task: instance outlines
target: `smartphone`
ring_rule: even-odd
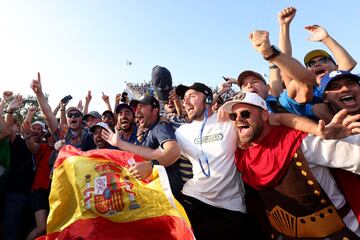
[[[126,102],[126,100],[128,93],[126,92],[124,92],[123,91],[122,96],[120,101],[122,102]]]
[[[69,95],[65,96],[65,97],[61,99],[62,103],[66,104],[67,103],[72,99],[72,96],[70,95]]]

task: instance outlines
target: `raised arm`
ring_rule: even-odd
[[[333,54],[337,63],[339,70],[351,71],[357,64],[357,63],[353,58],[335,39],[331,37],[327,31],[322,27],[318,25],[312,25],[308,26],[305,26],[305,29],[309,31],[310,35],[309,39],[307,40],[314,41],[319,41],[325,44]]]
[[[12,101],[8,106],[6,112],[5,120],[8,127],[10,128],[14,125],[14,121],[13,117],[14,111],[21,107],[23,104],[23,99],[21,95],[16,95]],[[10,136],[10,142],[12,142],[14,141],[16,136],[16,132],[12,130],[11,129]]]
[[[279,31],[279,47],[282,53],[292,56],[292,47],[290,37],[290,25],[296,13],[296,9],[293,7],[289,7],[280,11],[278,15]],[[271,64],[269,68],[269,81],[270,91],[271,95],[275,96],[279,96],[283,91],[284,83],[286,88],[290,83],[292,79],[285,73],[281,73],[279,68],[275,65]]]
[[[2,116],[0,118],[0,142],[4,139],[10,135],[10,128],[6,123]]]
[[[33,91],[36,95],[39,106],[45,117],[50,131],[54,134],[58,128],[58,123],[55,116],[52,111],[50,106],[46,100],[45,96],[42,89],[41,77],[39,72],[38,71],[37,78],[37,79],[32,81],[30,86]]]
[[[290,56],[286,54],[280,53],[276,56],[273,55],[274,51],[270,43],[269,37],[269,33],[266,31],[255,31],[249,35],[252,42],[253,47],[265,58],[269,58],[271,56],[275,56],[268,61],[274,64],[279,67],[283,74],[287,75],[293,80],[287,88],[287,94],[293,99],[299,103],[305,103],[309,101],[313,98],[313,86],[315,82],[315,74],[309,71],[298,61]]]
[[[35,106],[31,106],[26,110],[28,110],[27,113],[26,118],[25,116],[24,122],[27,121],[30,123],[32,122],[33,117],[34,117],[37,110],[37,107]]]
[[[360,115],[352,116],[347,116],[347,110],[342,110],[334,116],[329,124],[325,125],[325,121],[320,120],[318,124],[310,119],[297,115],[289,113],[276,113],[270,114],[270,120],[269,118],[270,125],[276,126],[277,125],[282,125],[315,135],[325,139],[338,139],[346,137],[356,132],[360,124],[352,125],[352,123],[356,123],[360,118]]]
[[[21,127],[21,131],[24,139],[26,142],[26,144],[31,153],[36,154],[39,152],[40,148],[40,144],[35,142],[32,138],[31,126],[31,122],[25,120],[22,125]]]
[[[102,93],[102,98],[106,105],[106,109],[111,111],[112,113],[112,109],[110,103],[109,96],[103,93],[105,92],[102,92]]]
[[[85,98],[85,103],[83,113],[84,115],[88,113],[88,110],[90,102],[92,98],[91,90],[89,90]]]
[[[290,24],[295,16],[297,10],[293,7],[289,7],[280,11],[278,15],[279,29],[279,47],[281,51],[285,54],[292,56],[292,47],[290,39]]]

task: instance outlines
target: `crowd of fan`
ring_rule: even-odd
[[[272,189],[278,184],[284,184],[275,176],[268,185],[255,185],[264,168],[256,168],[253,173],[246,174],[253,165],[242,164],[255,154],[252,149],[261,144],[263,133],[271,125],[282,125],[325,138],[344,138],[358,141],[344,154],[339,144],[336,150],[352,159],[345,164],[331,160],[320,167],[343,168],[359,175],[359,134],[354,140],[348,135],[358,133],[357,119],[360,112],[360,77],[350,72],[357,63],[346,50],[328,34],[325,29],[317,25],[307,26],[312,41],[320,41],[329,48],[334,57],[322,50],[314,50],[304,56],[304,66],[292,57],[289,30],[290,24],[297,10],[291,7],[280,11],[278,18],[281,32],[279,44],[280,50],[270,44],[269,33],[265,31],[255,31],[250,35],[253,46],[269,63],[269,81],[255,71],[242,71],[237,78],[225,77],[218,87],[211,89],[204,83],[195,83],[190,86],[179,85],[173,89],[170,71],[163,67],[155,66],[152,71],[152,81],[142,83],[127,83],[125,92],[134,95],[136,99],[129,99],[129,95],[123,93],[115,95],[115,105],[111,106],[110,97],[103,93],[102,99],[106,107],[104,112],[89,111],[92,98],[91,91],[85,96],[85,106],[68,106],[69,98],[60,99],[58,106],[52,110],[45,97],[40,75],[30,83],[40,108],[30,107],[22,123],[13,117],[15,111],[22,107],[23,99],[21,95],[15,95],[10,91],[5,91],[0,106],[0,139],[2,211],[2,239],[34,239],[46,232],[46,221],[49,211],[48,197],[50,192],[52,167],[59,151],[66,145],[71,145],[84,151],[103,148],[126,151],[138,154],[148,161],[137,163],[128,169],[135,178],[144,179],[148,177],[154,165],[163,165],[166,169],[173,194],[177,200],[183,204],[197,239],[271,239],[282,235],[289,239],[297,237],[272,222],[268,201],[288,210],[286,200],[278,200],[281,196],[268,197],[262,189]],[[360,235],[360,230],[357,213],[353,205],[344,216],[340,214],[348,197],[344,189],[344,197],[334,181],[324,173],[326,184],[335,184],[330,188],[322,185],[322,179],[316,178],[325,193],[344,220],[344,226],[335,230],[324,228],[326,238],[336,232],[357,239]],[[244,198],[258,192],[263,203],[254,207]],[[291,136],[279,126],[271,141],[283,142],[280,136]],[[32,121],[36,111],[41,111],[45,121]],[[302,150],[311,167],[319,163],[310,159],[303,147]],[[273,159],[270,152],[267,156],[258,155],[259,159],[269,158],[268,165]],[[276,172],[287,172],[278,169],[267,174],[266,179]],[[331,152],[331,148],[322,148],[323,154]],[[237,85],[241,91],[233,90],[232,85]],[[262,207],[267,210],[262,214],[258,213]],[[308,137],[301,137],[302,141],[310,141]],[[243,187],[242,179],[246,184],[246,195]],[[284,170],[291,163],[281,165]],[[309,185],[313,185],[313,180],[307,179]],[[344,228],[349,228],[350,232],[343,233]],[[263,219],[268,219],[270,223],[263,223]],[[250,203],[258,204],[253,198]],[[263,150],[256,153],[260,154],[267,151]],[[310,167],[316,177],[316,172]]]

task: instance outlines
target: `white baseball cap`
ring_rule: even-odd
[[[238,94],[234,96],[232,100],[225,103],[224,104],[221,108],[223,111],[231,113],[232,111],[232,107],[237,104],[240,103],[248,104],[259,107],[265,110],[268,110],[267,107],[265,100],[258,95],[257,93],[247,92],[239,92]]]

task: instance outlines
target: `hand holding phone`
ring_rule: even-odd
[[[70,95],[69,95],[65,96],[65,97],[61,99],[61,101],[63,104],[67,104],[72,98],[72,96]]]

